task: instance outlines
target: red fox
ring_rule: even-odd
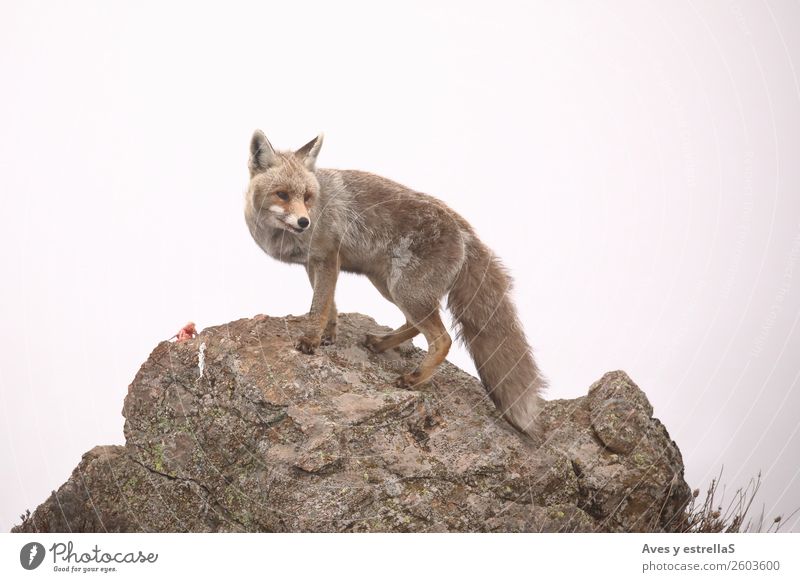
[[[378,354],[422,333],[428,343],[428,352],[417,368],[398,377],[397,386],[409,388],[427,381],[447,355],[452,341],[439,316],[440,302],[444,297],[490,398],[507,421],[524,433],[536,435],[541,392],[545,383],[534,360],[509,295],[512,281],[499,260],[478,238],[467,221],[440,201],[377,175],[355,170],[316,169],[316,161],[323,141],[321,135],[294,152],[277,152],[259,129],[252,136],[249,161],[250,180],[246,195],[245,218],[254,240],[268,255],[283,262],[304,264],[314,292],[305,330],[295,347],[310,355],[319,345],[335,341],[337,321],[334,293],[339,271],[362,274],[405,315],[406,324],[384,336],[366,335],[365,345]]]

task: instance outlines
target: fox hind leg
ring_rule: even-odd
[[[380,336],[369,334],[366,335],[365,346],[375,353],[381,353],[387,350],[395,347],[419,334],[421,332],[413,325],[407,322],[403,326],[387,334]]]
[[[441,320],[438,307],[427,310],[423,310],[414,317],[412,312],[409,321],[413,323],[414,327],[423,333],[428,344],[428,352],[423,360],[414,371],[401,375],[396,381],[396,385],[403,388],[411,388],[425,382],[432,376],[436,369],[445,359],[449,351],[452,341],[446,329]]]
[[[376,353],[381,353],[387,350],[395,347],[419,334],[421,332],[411,324],[407,318],[406,323],[399,328],[382,336],[370,334],[366,334],[364,344],[367,348]],[[384,298],[393,303],[395,302],[384,280],[378,276],[368,275],[369,279]]]

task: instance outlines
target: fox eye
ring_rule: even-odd
[[[306,193],[304,196],[304,202],[306,202],[307,203],[311,198],[312,197],[310,193]]]
[[[280,199],[284,201],[288,201],[289,197],[287,193],[283,191],[278,191],[277,193],[276,191],[276,196]]]

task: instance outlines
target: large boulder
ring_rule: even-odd
[[[363,334],[385,329],[361,314],[341,314],[338,342],[308,357],[293,348],[303,318],[260,316],[206,329],[197,338],[179,343],[162,342],[156,347],[131,384],[124,405],[126,445],[97,447],[86,453],[68,480],[13,531],[40,532],[329,531],[671,531],[678,527],[691,492],[684,480],[681,453],[657,418],[644,393],[622,372],[607,373],[580,399],[548,401],[543,408],[541,441],[523,437],[500,418],[478,380],[446,362],[430,382],[413,390],[397,389],[392,381],[422,357],[410,342],[377,356],[362,346]]]

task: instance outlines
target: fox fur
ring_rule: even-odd
[[[254,240],[270,256],[283,262],[304,264],[314,292],[305,330],[295,346],[304,353],[312,353],[322,343],[335,342],[337,313],[333,295],[340,271],[364,274],[387,300],[395,304],[405,315],[406,324],[385,336],[365,335],[365,346],[379,353],[422,333],[428,344],[428,353],[416,369],[398,377],[397,385],[410,388],[429,379],[448,352],[452,341],[439,316],[440,301],[444,298],[458,326],[458,335],[467,346],[490,398],[507,421],[523,433],[536,435],[541,390],[545,386],[510,298],[511,279],[498,258],[481,242],[468,222],[441,201],[374,174],[353,170],[316,169],[316,160],[322,144],[321,135],[294,152],[276,151],[261,131],[256,131],[251,139],[249,164],[250,178],[245,204],[245,219]]]

